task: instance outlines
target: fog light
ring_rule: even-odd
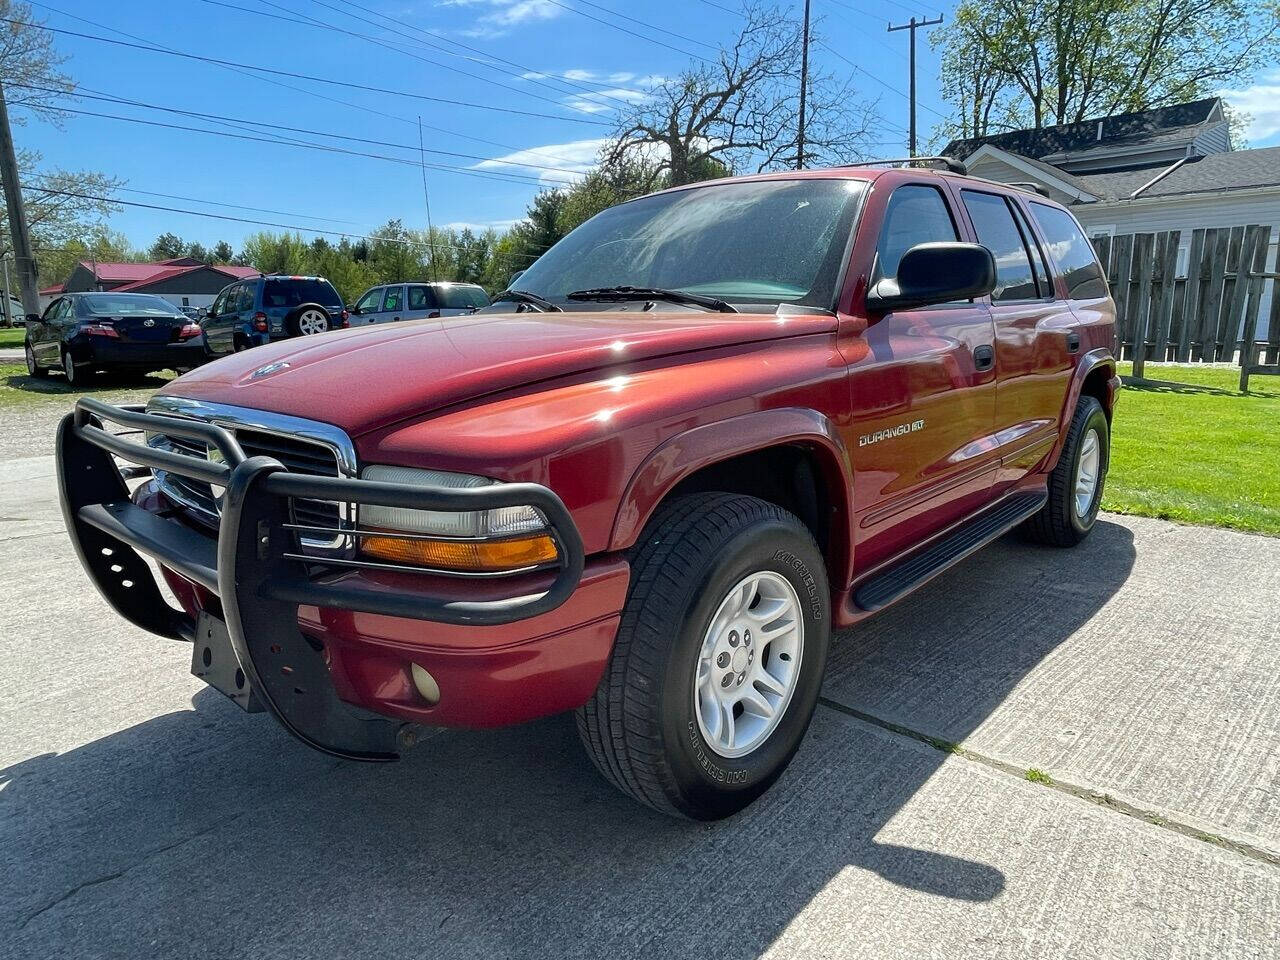
[[[416,663],[411,663],[411,672],[415,686],[421,697],[430,705],[435,706],[440,700],[441,696],[439,686],[434,677],[426,670]]]

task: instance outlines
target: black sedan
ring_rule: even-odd
[[[139,373],[168,368],[184,371],[200,364],[204,359],[200,325],[167,301],[156,295],[125,293],[87,292],[66,294],[51,302],[38,321],[28,321],[25,345],[28,373],[34,377],[45,377],[51,369],[61,370],[72,385],[101,370]]]

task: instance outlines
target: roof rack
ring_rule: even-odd
[[[1037,183],[1028,181],[1010,181],[1003,183],[1008,186],[1035,193],[1046,198],[1050,197],[1048,190],[1043,186]]]
[[[865,161],[857,166],[873,166],[887,164],[905,164],[930,163],[941,164],[950,172],[962,175],[968,175],[967,166],[961,161],[949,156],[915,156],[917,157],[895,158]]]

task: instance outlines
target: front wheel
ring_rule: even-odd
[[[1040,511],[1027,520],[1023,528],[1029,539],[1044,544],[1064,547],[1075,546],[1087,536],[1095,524],[1100,507],[1109,460],[1110,425],[1101,404],[1095,397],[1085,395],[1079,400],[1058,462],[1049,477],[1047,501]]]
[[[32,344],[29,341],[25,343],[25,357],[28,375],[34,378],[44,378],[48,376],[48,371],[44,368],[40,367],[35,356]]]
[[[594,697],[577,712],[578,729],[586,750],[603,775],[621,790],[661,812],[702,820],[719,819],[741,810],[768,789],[786,767],[801,742],[817,702],[830,638],[829,592],[822,557],[809,531],[792,515],[770,503],[747,496],[711,493],[680,498],[661,510],[633,550],[631,585],[611,659]]]

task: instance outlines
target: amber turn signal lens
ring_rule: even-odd
[[[366,556],[402,565],[464,571],[501,572],[546,564],[558,560],[558,553],[554,540],[547,534],[492,541],[463,541],[403,538],[388,534],[363,538],[362,553]]]

